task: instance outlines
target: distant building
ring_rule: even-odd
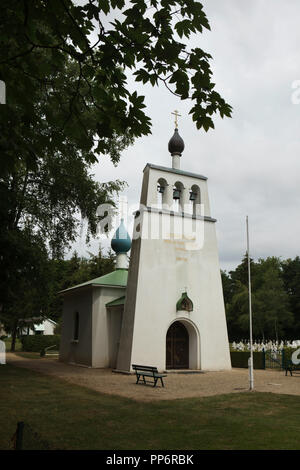
[[[7,334],[4,328],[4,324],[3,326],[0,322],[0,337],[2,336],[6,336]]]
[[[21,335],[55,335],[54,331],[56,326],[57,326],[57,323],[51,319],[44,319],[40,324],[39,321],[38,323],[39,318],[30,318],[32,319],[28,319],[20,320],[25,323],[30,323],[30,326],[26,327],[27,326],[22,326],[19,331],[20,336]],[[33,321],[37,322],[32,325]]]

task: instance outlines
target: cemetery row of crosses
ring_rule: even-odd
[[[286,348],[290,348],[294,349],[300,347],[300,340],[286,341],[268,340],[270,341],[257,341],[255,340],[253,344],[253,351],[268,351],[279,352]],[[232,342],[231,349],[235,351],[250,351],[250,340],[242,340],[239,342]]]

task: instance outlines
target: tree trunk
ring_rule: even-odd
[[[15,350],[15,345],[16,341],[17,331],[18,320],[17,319],[14,323],[12,331],[12,337],[11,348],[11,352],[14,352]]]

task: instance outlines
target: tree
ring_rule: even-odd
[[[2,230],[10,231],[29,225],[37,231],[49,244],[49,248],[53,257],[61,257],[65,248],[75,241],[83,218],[88,221],[88,237],[95,234],[99,218],[96,213],[98,206],[104,203],[113,203],[113,195],[125,185],[119,181],[101,184],[96,182],[88,170],[88,166],[84,160],[84,156],[74,141],[68,141],[68,151],[51,154],[43,153],[42,158],[38,158],[35,164],[35,168],[31,168],[21,161],[16,164],[12,172],[0,179],[0,196],[1,200],[0,211],[3,223]]]
[[[231,341],[246,337],[249,337],[249,294],[248,287],[243,284],[239,281],[237,281],[235,287],[235,292],[230,303],[226,307],[228,330],[229,337]],[[258,317],[258,321],[253,322],[253,331],[254,335],[262,336],[261,326]],[[252,300],[253,312],[257,311],[258,305],[254,292],[252,294]],[[254,319],[254,313],[253,314],[253,321]]]
[[[252,305],[253,323],[253,334],[263,339],[270,338],[285,338],[287,333],[293,322],[293,316],[290,310],[289,300],[283,283],[280,259],[275,257],[269,257],[265,259],[259,259],[257,263],[251,260]],[[249,308],[248,275],[247,258],[244,257],[241,264],[235,270],[231,272],[231,278],[234,282],[233,293],[230,303],[226,305],[227,320],[230,339],[236,339],[249,334]]]
[[[4,303],[4,307],[0,313],[1,321],[4,325],[7,332],[12,333],[12,341],[11,350],[13,351],[18,330],[24,326],[31,326],[29,320],[33,319],[32,324],[38,323],[38,317],[50,318],[57,322],[59,328],[62,312],[62,297],[56,294],[60,291],[108,273],[115,269],[115,255],[110,252],[105,256],[100,248],[98,255],[90,254],[89,258],[79,257],[76,251],[69,260],[57,259],[49,259],[43,241],[28,230],[9,235],[15,240],[9,242],[8,247],[14,247],[10,253],[10,265],[15,267],[13,278],[5,286],[1,283],[1,298],[5,297],[4,289],[8,287],[12,290],[6,294],[9,301]]]
[[[21,233],[26,230],[39,240],[54,258],[63,258],[64,249],[77,237],[80,213],[88,222],[88,235],[95,235],[97,225],[96,208],[100,203],[112,201],[113,196],[122,186],[121,182],[96,183],[91,172],[91,167],[103,153],[109,155],[114,164],[118,163],[122,151],[137,137],[151,133],[150,120],[144,112],[144,97],[129,89],[126,73],[131,70],[137,81],[155,86],[161,83],[182,100],[190,99],[192,117],[198,128],[213,128],[212,116],[217,113],[222,117],[231,115],[231,108],[215,90],[211,80],[210,55],[198,47],[189,51],[181,39],[210,28],[201,3],[191,0],[132,0],[125,5],[125,0],[84,0],[80,2],[69,0],[1,0],[0,5],[1,24],[0,77],[6,84],[7,104],[1,106],[0,124],[0,215],[3,223],[0,229],[0,275],[4,288],[1,292],[0,305],[3,311],[8,312],[12,303],[14,270],[18,269],[26,276],[26,267],[32,256],[27,261],[25,255],[31,253],[22,246]],[[9,258],[14,249],[13,236],[20,244],[16,250],[19,256],[12,264]],[[117,18],[108,22],[113,13]]]
[[[234,283],[231,278],[230,274],[229,274],[225,271],[221,270],[221,277],[223,290],[224,302],[225,306],[231,302],[233,294],[234,284]]]
[[[245,254],[240,265],[237,266],[235,270],[230,271],[226,278],[222,275],[223,291],[227,293],[224,297],[228,331],[229,338],[231,341],[236,340],[249,333],[249,319],[248,274],[248,261],[247,254]],[[255,273],[256,267],[253,259],[250,259],[250,267],[253,275]]]
[[[56,321],[60,321],[62,312],[62,297],[57,295],[58,292],[68,288],[101,276],[111,272],[115,269],[115,256],[111,251],[105,256],[100,248],[97,256],[90,253],[88,258],[79,257],[75,251],[69,260],[59,260],[55,259],[49,261],[51,273],[51,284],[49,304],[49,317]]]
[[[289,309],[289,302],[288,297],[285,291],[280,271],[280,260],[274,257],[259,261],[262,272],[262,281],[261,286],[256,292],[256,298],[259,304],[256,314],[257,319],[261,325],[261,329],[263,333],[263,337],[274,338],[278,340],[286,337],[286,330],[290,327],[293,321],[293,316]]]
[[[287,259],[281,263],[283,283],[284,283],[285,290],[289,299],[289,305],[290,309],[294,316],[294,322],[292,326],[288,330],[288,334],[290,338],[294,338],[296,339],[300,338],[300,259],[298,255],[295,259]]]
[[[7,142],[7,134],[1,139],[2,150],[10,159],[2,159],[2,171],[9,169],[17,157],[15,150],[23,146],[23,155],[28,166],[33,165],[40,155],[38,151],[41,145],[53,151],[65,151],[66,137],[76,138],[78,146],[86,151],[85,158],[89,161],[96,161],[96,155],[108,152],[116,162],[120,154],[115,150],[111,139],[125,135],[130,139],[148,134],[150,130],[150,120],[144,112],[144,97],[129,89],[126,72],[131,71],[137,80],[155,86],[161,83],[182,100],[190,99],[193,103],[190,112],[198,128],[208,129],[214,127],[212,116],[217,112],[222,117],[231,115],[231,108],[215,90],[215,84],[211,81],[210,54],[197,47],[189,51],[181,39],[210,28],[201,3],[193,0],[133,0],[129,2],[122,0],[91,0],[78,3],[71,0],[52,0],[48,2],[40,0],[2,0],[0,5],[1,23],[0,79],[5,81],[7,89],[7,105],[3,107],[2,125],[7,122],[12,138]],[[47,105],[43,116],[37,115],[34,96],[37,90],[43,90]],[[36,149],[35,128],[44,122],[56,131],[49,140],[49,135],[38,136],[39,145]],[[65,73],[66,64],[71,64],[74,73]],[[23,126],[22,133],[14,129],[20,120]],[[112,14],[116,19],[110,21]]]
[[[49,304],[49,278],[50,272],[49,267],[47,250],[41,237],[33,233],[27,226],[23,231],[17,229],[12,232],[7,233],[6,254],[5,259],[2,259],[2,270],[9,273],[5,283],[0,282],[0,294],[2,302],[1,311],[1,321],[4,325],[6,330],[12,333],[12,339],[11,350],[14,351],[17,331],[21,325],[20,321],[24,319],[38,318],[42,315],[47,315]]]
[[[244,285],[244,286],[248,286],[248,257],[246,252],[241,262],[234,271],[230,271],[230,276],[234,284],[238,281]],[[250,256],[250,267],[251,275],[254,281],[256,278],[257,270],[257,266],[253,259]]]
[[[83,218],[88,221],[87,239],[96,233],[99,218],[95,213],[100,204],[109,202],[113,204],[113,196],[124,184],[119,181],[98,184],[89,170],[92,163],[90,150],[82,146],[75,133],[55,139],[61,133],[54,120],[47,121],[45,117],[50,110],[46,94],[38,88],[31,97],[35,113],[35,125],[24,126],[24,115],[20,116],[20,106],[10,104],[9,108],[16,119],[11,137],[8,127],[4,127],[2,138],[6,135],[9,142],[10,168],[0,176],[0,215],[1,219],[0,236],[0,281],[4,288],[1,292],[0,303],[3,312],[7,312],[14,301],[10,295],[14,290],[13,280],[15,271],[26,272],[22,263],[27,263],[21,252],[28,253],[20,233],[25,230],[38,237],[40,244],[44,242],[44,248],[51,253],[52,258],[62,258],[65,250],[76,238]],[[122,138],[116,138],[111,145],[121,148],[129,142],[126,136]],[[75,75],[72,64],[66,63],[63,69],[66,77]],[[60,87],[53,79],[52,86],[52,95],[58,98]],[[92,119],[96,111],[91,110],[88,114],[82,113],[82,120]],[[23,147],[21,138],[29,142],[30,150],[27,154],[26,141]],[[19,255],[18,260],[10,255],[16,251]],[[27,158],[29,154],[33,156],[31,162]],[[14,136],[20,136],[19,140],[14,141]],[[50,72],[49,79],[54,75]],[[23,316],[21,310],[18,315]],[[1,156],[3,162],[4,152]],[[19,242],[21,246],[15,246]]]

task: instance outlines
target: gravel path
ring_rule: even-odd
[[[248,370],[235,368],[230,371],[224,371],[214,372],[206,371],[202,373],[188,374],[171,373],[164,379],[165,388],[140,385],[135,385],[135,376],[114,373],[109,369],[95,369],[66,364],[52,358],[38,359],[29,359],[18,356],[12,353],[7,353],[7,362],[13,365],[30,369],[48,375],[54,376],[71,383],[84,386],[102,393],[116,395],[140,401],[167,400],[194,397],[200,397],[231,393],[239,393],[248,391],[249,385]],[[285,377],[285,372],[256,370],[254,372],[255,390],[259,392],[269,392],[283,394],[300,395],[300,374]]]

